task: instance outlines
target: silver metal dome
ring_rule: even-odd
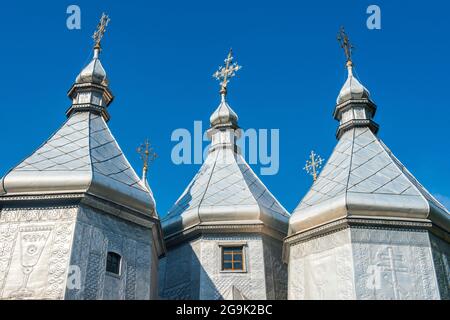
[[[220,105],[218,107],[213,113],[210,118],[210,121],[211,127],[224,125],[228,125],[237,126],[238,118],[237,114],[233,111],[226,101],[225,96],[223,93]]]
[[[92,83],[99,84],[107,86],[108,85],[108,81],[105,69],[103,67],[99,58],[99,48],[94,48],[94,54],[93,58],[89,64],[83,69],[77,77],[75,81],[77,84],[86,83]]]
[[[350,60],[347,65],[348,71],[348,77],[341,90],[337,99],[337,105],[347,101],[357,99],[369,99],[370,95],[369,90],[364,87],[353,74],[353,66]]]

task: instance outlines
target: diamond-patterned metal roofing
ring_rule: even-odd
[[[275,219],[287,222],[289,218],[288,213],[268,190],[245,161],[240,154],[236,154],[232,150],[219,148],[210,153],[202,166],[194,178],[163,220],[163,228],[168,220],[172,220],[177,217],[183,217],[185,212],[194,210],[199,213],[198,223],[202,223],[202,209],[214,211],[216,207],[220,213],[227,212],[227,219],[220,215],[217,216],[217,222],[234,220],[237,221],[241,219],[240,212],[240,208],[256,207],[260,208],[261,214],[267,213],[278,217]]]
[[[303,209],[320,204],[324,201],[338,197],[346,193],[392,195],[405,200],[412,196],[423,196],[431,203],[447,212],[444,206],[439,203],[412,175],[398,160],[379,138],[368,128],[356,127],[344,133],[335,148],[332,154],[317,180],[295,210],[293,214],[300,213]],[[373,205],[368,198],[367,207]]]
[[[14,195],[27,193],[38,194],[69,192],[87,192],[91,191],[96,195],[114,202],[124,201],[127,206],[133,207],[133,201],[145,203],[149,207],[154,205],[154,200],[144,184],[132,168],[110,131],[103,117],[93,112],[77,112],[70,116],[60,129],[55,133],[31,155],[10,171],[2,180],[3,190],[8,194]]]

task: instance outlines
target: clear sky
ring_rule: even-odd
[[[110,128],[134,168],[140,173],[141,163],[135,148],[148,136],[160,156],[150,168],[149,182],[155,195],[160,214],[165,215],[199,169],[199,165],[174,165],[171,160],[171,151],[175,144],[170,138],[176,128],[185,128],[193,132],[194,120],[202,121],[205,130],[210,116],[219,103],[218,84],[211,76],[223,60],[230,46],[234,49],[236,59],[243,67],[229,87],[229,103],[239,116],[241,128],[280,129],[280,168],[277,175],[260,177],[263,182],[288,210],[292,211],[310,187],[311,179],[302,169],[311,148],[326,159],[334,148],[337,123],[332,117],[336,97],[346,78],[345,58],[336,40],[336,33],[343,24],[356,47],[354,58],[357,76],[370,91],[379,108],[375,119],[380,125],[379,135],[393,152],[427,189],[450,207],[450,100],[448,96],[450,81],[450,4],[446,1],[366,1],[362,0],[318,1],[113,1],[3,1],[0,7],[1,52],[1,95],[0,116],[2,132],[0,166],[1,175],[32,152],[61,125],[70,102],[66,95],[77,74],[90,59],[92,44],[91,36],[103,10],[110,15],[111,21],[104,39],[101,60],[108,74],[115,100],[109,109],[111,115]],[[71,3],[81,7],[81,30],[69,30],[66,26],[66,9]],[[371,3],[381,7],[381,30],[369,30],[366,26],[366,9]],[[259,168],[256,164],[253,168],[259,175]]]

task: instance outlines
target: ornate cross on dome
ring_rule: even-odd
[[[95,49],[100,49],[100,43],[106,30],[106,28],[110,20],[110,18],[104,13],[102,13],[102,15],[100,19],[100,21],[95,32],[92,37],[94,40],[95,45],[94,46]]]
[[[308,161],[307,159],[304,169],[307,173],[313,176],[313,182],[317,180],[318,169],[319,170],[322,164],[323,160],[320,156],[314,153],[314,151],[311,151],[310,156]]]
[[[236,72],[242,67],[235,62],[233,63],[232,49],[231,48],[227,57],[224,61],[225,63],[225,67],[221,66],[220,66],[218,71],[216,71],[213,75],[213,77],[220,81],[221,79],[221,88],[220,92],[222,95],[226,95],[227,91],[227,85],[229,81],[230,78],[234,77]]]
[[[352,52],[354,48],[354,47],[350,42],[349,38],[345,31],[344,27],[341,27],[339,32],[337,36],[337,39],[340,44],[341,48],[343,48],[347,59],[347,63],[350,64],[352,64]]]
[[[147,175],[148,167],[150,162],[152,162],[157,158],[157,154],[155,153],[153,148],[150,144],[148,139],[146,139],[144,143],[140,145],[137,149],[137,151],[140,155],[141,159],[143,162],[143,179],[145,179]]]

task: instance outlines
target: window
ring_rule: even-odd
[[[114,274],[119,275],[120,273],[121,261],[121,257],[119,254],[112,252],[108,252],[107,256],[106,271]]]
[[[232,246],[228,247],[222,247],[222,270],[225,271],[243,271],[244,269],[243,252],[243,246]]]

